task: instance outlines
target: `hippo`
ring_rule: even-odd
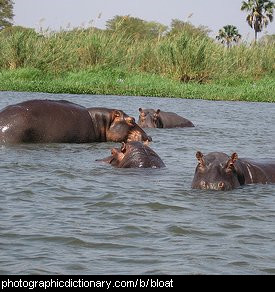
[[[212,152],[204,156],[199,150],[196,155],[198,162],[192,184],[193,189],[225,190],[231,190],[240,186],[250,184],[262,184],[275,183],[275,160],[261,160],[257,161],[247,158],[238,158],[237,153],[234,153],[230,156],[221,152]]]
[[[110,164],[115,167],[120,168],[160,168],[165,167],[164,163],[155,151],[154,151],[145,143],[139,142],[133,141],[135,142],[130,142],[126,143],[122,142],[121,148],[113,148],[111,151],[111,156],[108,157],[101,160]]]
[[[29,143],[75,143],[106,142],[111,141],[115,142],[142,141],[149,141],[153,140],[136,124],[134,117],[130,117],[121,110],[102,108],[87,108],[71,102],[63,100],[58,101],[54,100],[30,100],[5,107],[0,113],[0,143],[4,144]]]
[[[186,127],[194,127],[194,124],[190,121],[189,120],[182,117],[175,113],[171,112],[166,112],[162,111],[159,109],[156,110],[152,109],[145,109],[139,108],[139,116],[138,125],[143,128],[165,128]]]

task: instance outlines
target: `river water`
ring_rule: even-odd
[[[175,129],[150,129],[146,131],[154,138],[151,146],[165,162],[166,169],[116,169],[94,160],[108,156],[115,143],[67,144],[47,144],[0,146],[0,274],[275,274],[275,185],[250,185],[226,192],[191,190],[191,184],[196,164],[195,152],[199,150],[206,154],[212,151],[222,151],[230,154],[236,151],[240,157],[261,158],[275,158],[275,104],[238,102],[214,102],[210,101],[162,98],[79,95],[8,92],[0,92],[0,107],[30,99],[65,99],[88,107],[101,106],[121,109],[138,119],[138,107],[156,108],[177,113],[189,119],[195,124],[195,128]]]

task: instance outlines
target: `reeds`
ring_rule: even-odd
[[[206,36],[192,35],[183,32],[175,36],[166,36],[156,39],[138,39],[122,33],[103,31],[92,28],[88,29],[77,29],[69,31],[53,32],[38,34],[29,29],[13,28],[9,32],[1,31],[0,36],[0,69],[10,69],[31,67],[54,74],[89,69],[97,67],[123,68],[140,72],[154,73],[167,76],[171,78],[185,82],[191,81],[206,82],[212,80],[232,78],[233,76],[254,78],[258,78],[267,74],[274,74],[275,64],[275,44],[270,44],[238,45],[228,49]]]

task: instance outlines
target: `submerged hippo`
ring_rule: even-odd
[[[114,109],[100,108],[87,108],[68,101],[40,100],[32,100],[8,106],[0,112],[0,143],[76,143],[99,142],[112,141],[116,142],[129,141],[150,141],[151,139],[135,122],[134,118],[130,117],[122,111]]]
[[[111,156],[108,157],[102,160],[103,161],[111,164],[112,166],[120,168],[158,168],[165,167],[164,163],[161,159],[150,147],[143,143],[139,142],[132,142],[124,143],[123,141],[121,148],[113,148],[111,152]]]
[[[275,160],[271,161],[255,161],[251,159],[246,159],[238,158],[237,153],[233,153],[230,157],[224,153],[218,152],[213,152],[204,156],[201,152],[197,152],[196,155],[198,162],[192,184],[192,188],[199,189],[222,190],[231,190],[242,185],[257,183],[265,184],[270,183],[275,183]]]
[[[194,127],[194,124],[190,121],[172,112],[166,112],[162,111],[159,109],[156,110],[152,109],[145,109],[139,108],[139,116],[138,125],[143,128],[164,128],[185,127]]]

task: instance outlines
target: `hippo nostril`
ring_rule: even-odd
[[[200,183],[200,188],[203,189],[207,189],[207,183],[206,182],[202,180]]]
[[[219,182],[218,184],[218,188],[221,190],[222,190],[226,187],[225,186],[224,182]]]

